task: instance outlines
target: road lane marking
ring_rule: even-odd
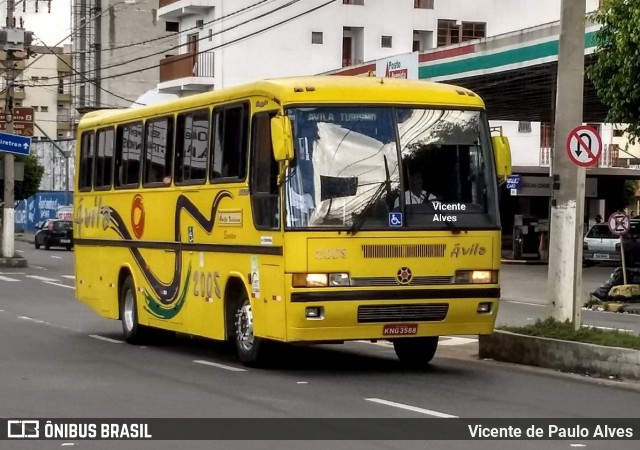
[[[20,281],[20,280],[4,276],[0,275],[0,280],[10,282],[15,282]]]
[[[238,372],[243,372],[247,370],[245,369],[231,366],[215,363],[209,361],[201,360],[193,360],[194,363],[201,364],[211,366],[227,370]]]
[[[45,267],[36,265],[30,265],[30,267],[39,269],[44,270],[48,270]]]
[[[89,335],[89,337],[100,340],[105,341],[110,343],[114,343],[119,344],[124,343],[124,341],[113,339],[105,337],[99,335],[95,335],[91,334],[93,335]]]
[[[53,285],[70,289],[74,289],[75,291],[75,287],[73,286],[69,286],[55,282],[48,281],[44,281],[44,283]]]
[[[27,273],[23,272],[0,272],[0,275],[24,275]]]
[[[478,339],[467,338],[461,337],[447,337],[439,341],[439,345],[444,346],[450,346],[463,345],[473,343],[477,343]]]
[[[366,401],[368,401],[398,408],[432,416],[442,418],[458,418],[458,416],[448,414],[432,410],[426,409],[404,404],[381,399],[377,398],[365,398]]]
[[[75,280],[75,276],[73,275],[62,275],[63,278],[71,279]]]
[[[48,323],[42,320],[36,319],[26,316],[18,316],[19,319],[31,321],[42,324],[46,324]]]
[[[50,255],[52,259],[53,258],[58,259],[62,259],[62,257],[58,256]]]
[[[510,303],[521,304],[531,306],[544,307],[548,305],[546,304],[542,304],[536,303],[526,302],[511,300],[503,300],[506,302]]]
[[[16,250],[17,253],[24,253],[24,251],[22,250]]]
[[[56,279],[45,277],[34,275],[27,275],[27,278],[30,278],[35,279],[40,281],[51,282],[57,282],[58,280]]]
[[[611,327],[599,326],[584,324],[580,325],[584,328],[594,328],[606,330],[614,330],[622,332],[633,333],[634,333],[634,330],[626,329],[615,328]]]

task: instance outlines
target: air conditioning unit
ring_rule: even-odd
[[[204,24],[204,20],[200,19],[198,20],[196,20],[196,27],[200,28],[201,29],[203,28]]]

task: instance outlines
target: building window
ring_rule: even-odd
[[[519,121],[518,124],[518,132],[523,133],[530,133],[531,131],[531,122],[529,121]]]
[[[39,106],[33,106],[34,112],[38,112],[39,110]]]
[[[364,0],[343,0],[343,4],[354,5],[364,5]]]
[[[438,25],[437,46],[440,47],[463,42],[475,39],[486,37],[486,23],[482,22],[463,22],[445,19],[438,19]]]
[[[623,136],[625,131],[624,129],[620,129],[614,128],[613,131],[613,137],[621,137]]]
[[[434,0],[414,0],[414,8],[417,9],[429,9],[433,10],[434,8]]]
[[[312,44],[323,44],[323,33],[321,32],[312,32]]]
[[[48,112],[48,106],[41,106],[40,109],[41,112]]]
[[[381,39],[381,47],[384,48],[392,48],[392,36],[382,36]]]
[[[190,53],[197,53],[198,51],[198,47],[199,35],[198,33],[194,33],[187,36],[187,52]]]
[[[553,125],[550,123],[541,123],[540,134],[540,148],[549,148],[553,147]]]

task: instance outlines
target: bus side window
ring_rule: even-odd
[[[117,130],[114,172],[114,185],[117,187],[134,187],[138,185],[140,180],[140,174],[142,143],[142,122],[119,126]]]
[[[241,180],[245,178],[245,172],[247,157],[248,125],[248,108],[246,104],[228,106],[220,109],[214,110],[212,152],[210,163],[210,182],[219,178],[229,178]]]
[[[107,190],[111,188],[112,182],[113,159],[114,151],[114,130],[110,128],[108,129],[102,129],[97,131],[97,153],[95,163],[94,188],[102,190]]]
[[[177,117],[176,130],[176,141],[174,163],[174,176],[176,183],[185,183],[194,184],[203,183],[206,178],[207,158],[209,143],[208,135],[209,125],[209,115],[208,110],[202,110],[200,111],[181,114]]]
[[[167,185],[171,183],[171,165],[173,150],[173,118],[162,118],[147,121],[145,127],[145,134],[144,147],[145,151],[144,166],[144,175],[143,180],[145,184]]]
[[[82,191],[88,191],[92,189],[93,173],[93,163],[95,151],[94,138],[94,131],[83,132],[81,138],[80,161],[79,167],[78,188]]]
[[[278,170],[278,164],[274,159],[271,141],[271,116],[267,113],[254,115],[252,125],[252,147],[251,180],[250,188],[254,221],[256,228],[280,228],[280,200],[277,182]]]

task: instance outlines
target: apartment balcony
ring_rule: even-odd
[[[205,15],[207,10],[214,8],[210,0],[159,0],[159,8],[157,14],[158,19],[176,19],[184,16],[200,14]]]
[[[58,55],[57,64],[57,71],[65,74],[73,72],[72,71],[72,66],[71,55],[65,54],[61,55]]]
[[[629,166],[629,160],[621,158],[620,157],[618,144],[604,144],[600,157],[597,163],[594,167],[601,168],[635,168]],[[540,167],[550,167],[552,160],[552,149],[548,147],[542,147],[539,154],[540,156],[539,163]]]
[[[186,91],[191,91],[202,92],[211,90],[215,84],[214,71],[214,52],[210,51],[198,53],[191,52],[168,57],[160,61],[160,69],[158,89],[160,92],[171,93],[180,93]]]
[[[72,96],[71,92],[62,92],[58,91],[57,100],[60,103],[70,103],[72,100]]]
[[[57,117],[57,131],[68,131],[72,130],[72,124],[73,126],[72,118],[70,114],[58,114]]]

